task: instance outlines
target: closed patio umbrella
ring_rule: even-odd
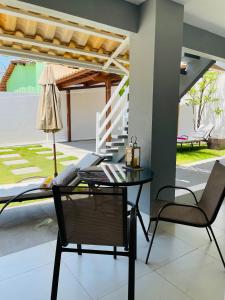
[[[53,137],[53,146],[54,168],[54,176],[57,176],[57,167],[56,152],[55,137],[55,133],[63,128],[62,123],[61,113],[60,94],[58,88],[57,88],[52,66],[48,63],[44,68],[40,78],[39,83],[42,87],[38,109],[37,120],[37,128],[47,133],[52,133]]]

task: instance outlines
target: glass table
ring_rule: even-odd
[[[137,215],[141,225],[147,241],[149,241],[148,234],[143,221],[139,208],[139,203],[142,190],[143,184],[151,182],[153,178],[153,173],[151,169],[145,168],[138,170],[133,169],[129,170],[124,168],[122,164],[102,164],[98,166],[89,167],[89,168],[78,171],[78,175],[81,180],[91,185],[101,185],[117,187],[132,186],[139,186],[135,204]]]

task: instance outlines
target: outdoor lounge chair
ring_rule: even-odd
[[[39,179],[35,183],[30,181],[31,179],[15,184],[9,185],[9,188],[0,187],[0,203],[16,202],[20,202],[28,200],[33,200],[53,197],[52,188],[41,188],[44,179]],[[77,176],[77,170],[89,167],[95,165],[97,165],[103,161],[105,157],[101,157],[94,153],[89,153],[83,157],[77,164],[73,164],[64,169],[57,177],[53,179],[53,183],[59,185],[66,185],[75,186],[78,184],[79,180]]]
[[[157,228],[159,221],[163,221],[168,222],[184,225],[202,228],[206,228],[210,241],[214,240],[221,259],[225,269],[225,262],[213,231],[211,225],[215,221],[216,217],[224,199],[225,193],[225,166],[217,161],[215,163],[203,193],[199,202],[197,200],[195,195],[192,191],[187,188],[182,187],[166,186],[162,187],[158,192],[156,199],[152,204],[153,206],[151,212],[150,221],[148,231],[150,228],[151,222],[155,221],[155,225],[146,260],[146,264],[147,264]],[[193,205],[182,204],[174,202],[170,202],[162,200],[159,200],[159,195],[162,190],[168,189],[168,188],[188,190],[194,197],[195,204]]]
[[[201,142],[205,142],[207,143],[211,133],[214,128],[215,127],[211,124],[210,124],[206,126],[203,125],[198,128],[198,130],[188,135],[182,135],[177,137],[177,144],[179,144],[182,150],[183,144],[189,144],[191,148],[193,145],[197,143],[200,147]]]
[[[61,254],[64,252],[72,252],[80,254],[99,254],[117,256],[127,256],[129,260],[128,285],[128,300],[134,300],[135,280],[135,266],[136,244],[136,211],[135,206],[132,206],[130,216],[128,216],[127,209],[127,188],[97,187],[77,187],[71,192],[69,187],[63,187],[53,186],[54,201],[59,230],[56,248],[55,260],[52,287],[51,300],[57,300],[58,283],[60,268]],[[114,251],[106,250],[95,250],[88,247],[86,249],[72,245],[72,247],[67,246],[71,244],[84,245],[113,246]],[[115,249],[116,246],[124,248],[124,251]],[[92,276],[98,276],[97,273]]]

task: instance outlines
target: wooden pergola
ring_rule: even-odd
[[[99,71],[95,71],[87,69],[80,69],[75,73],[64,78],[60,79],[56,82],[58,87],[60,91],[66,91],[67,107],[67,138],[68,142],[71,142],[71,91],[74,90],[86,89],[99,88],[105,88],[105,100],[107,104],[111,96],[112,87],[118,85],[121,80],[121,76],[117,74],[108,73]],[[110,113],[111,109],[110,107],[106,114],[106,117]],[[107,123],[106,130],[110,125],[110,123]]]

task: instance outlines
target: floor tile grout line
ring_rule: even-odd
[[[218,262],[218,261],[222,263],[221,259],[219,255],[218,251],[215,252],[217,252],[215,256],[207,252],[208,253],[204,254],[212,258],[216,261]],[[199,250],[204,251],[204,249],[207,247],[203,246],[200,246],[202,247],[198,248]],[[216,246],[214,242],[212,242],[214,246],[215,248]],[[223,256],[225,259],[224,255]]]
[[[82,289],[83,289],[86,294],[91,300],[95,300],[89,293],[87,290],[80,281],[70,269],[65,262],[62,262],[62,263],[66,268],[68,271],[77,282]]]
[[[155,275],[155,274],[159,276],[161,279],[165,280],[168,284],[172,286],[180,292],[191,300],[197,300],[195,299],[194,299],[188,295],[184,293],[184,291],[179,288],[171,282],[169,281],[160,274],[155,270],[152,271],[152,272],[145,274],[142,275],[137,278],[135,278],[139,280],[141,279],[148,276],[150,274]],[[107,294],[106,294],[99,298],[95,299],[96,300],[100,300],[107,296],[114,294],[115,292],[119,290],[128,285],[128,283],[126,283],[126,284],[119,288],[118,288],[115,290]],[[136,284],[136,280],[135,281]]]
[[[94,296],[94,299],[91,295],[92,300],[98,300],[104,298],[104,297],[113,293],[119,289],[120,289],[127,285],[128,284],[124,281],[125,282],[121,283],[121,285],[116,289],[106,293],[102,296],[99,298],[100,297],[95,298]],[[79,278],[74,274],[73,274],[77,281],[79,281],[80,285],[86,290],[87,289],[83,286],[82,282],[80,282]],[[69,269],[69,268],[67,265],[68,269]],[[70,272],[72,272],[71,269]],[[89,293],[88,294],[89,296]]]
[[[164,267],[182,258],[183,257],[188,255],[195,251],[199,250],[199,248],[194,248],[196,249],[191,249],[191,250],[185,253],[180,255],[181,256],[174,258],[176,259],[172,259],[164,264],[157,267],[156,267],[155,271],[159,270],[159,269]]]
[[[200,300],[198,299],[193,298],[188,294],[186,294],[182,289],[167,278],[166,277],[165,278],[163,274],[159,272],[160,269],[165,267],[165,266],[170,264],[171,263],[167,264],[166,265],[159,268],[155,270],[156,273],[164,279],[170,283],[178,289],[184,294],[190,298],[190,299],[195,300]],[[215,262],[219,262],[218,261],[215,257],[213,257],[207,253],[205,254],[204,252],[204,256],[207,257],[207,256],[214,260]],[[198,248],[194,250],[189,253],[190,255],[190,253],[198,250],[203,251],[201,248]]]
[[[92,299],[94,300],[98,300],[103,298],[108,295],[109,295],[122,288],[128,284],[127,282],[123,281],[123,283],[121,282],[120,286],[114,290],[110,290],[112,291],[106,293],[102,296],[99,298],[100,297],[96,298]],[[150,271],[143,274],[139,275],[136,277],[135,278],[136,280],[142,278],[144,276],[148,276],[146,275],[150,274],[154,272],[154,270],[150,270]],[[86,288],[84,288],[82,283],[81,283],[79,279],[76,275],[72,273],[76,279],[78,282],[79,280],[80,285],[86,290]],[[67,267],[70,271],[71,272],[72,272],[68,266]],[[128,271],[127,269],[127,273],[128,275]],[[67,265],[65,262],[64,263]]]
[[[183,242],[188,246],[193,247],[193,245],[192,245],[182,238],[181,238],[175,234],[171,234],[170,232],[166,230],[163,230],[161,231],[172,237],[173,239],[174,237]],[[197,247],[201,247],[203,246],[207,243],[209,242],[207,241],[206,241],[200,246]],[[157,234],[156,237],[157,239]],[[183,226],[185,226],[184,224]]]
[[[200,299],[196,299],[185,293],[184,290],[183,290],[178,286],[176,285],[165,277],[160,273],[156,270],[156,273],[163,279],[178,290],[184,295],[190,299],[191,300],[198,300]]]
[[[49,262],[47,263],[45,263],[41,265],[37,266],[23,272],[16,274],[0,280],[0,283],[14,278],[22,276],[26,274],[34,271],[38,269],[40,269],[46,266],[49,266],[53,263]]]

